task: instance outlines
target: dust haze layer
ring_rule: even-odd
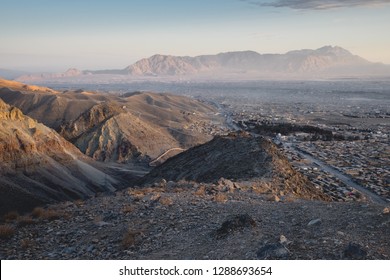
[[[214,55],[204,55],[193,57],[156,54],[148,58],[144,58],[122,69],[102,70],[93,71],[89,70],[82,71],[75,69],[70,69],[63,73],[54,73],[23,75],[16,80],[27,82],[83,82],[96,83],[104,81],[110,83],[127,80],[148,79],[164,79],[173,80],[190,79],[213,80],[226,79],[241,80],[271,78],[284,78],[313,79],[320,77],[357,77],[390,76],[390,66],[379,63],[372,63],[340,47],[325,46],[315,50],[309,49],[291,51],[284,54],[262,54],[252,51],[241,51],[221,53]]]

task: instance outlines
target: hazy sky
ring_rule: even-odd
[[[0,0],[1,13],[0,20],[0,68],[46,71],[64,71],[72,66],[81,69],[100,69],[123,68],[142,58],[157,54],[187,55],[214,54],[227,51],[252,50],[262,53],[284,53],[290,50],[307,48],[314,49],[327,45],[338,45],[371,61],[390,64],[390,0],[374,0],[370,1],[352,0],[206,0],[112,0],[105,1],[92,0]]]

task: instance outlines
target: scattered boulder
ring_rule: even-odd
[[[271,259],[286,259],[290,256],[290,252],[285,246],[283,241],[283,245],[280,241],[279,243],[266,244],[259,249],[257,253],[257,258],[262,260]]]
[[[389,214],[390,214],[390,207],[385,207],[382,212],[382,213],[386,215]]]
[[[309,227],[312,226],[320,225],[322,223],[322,219],[320,218],[316,219],[314,219],[309,222],[308,225]]]
[[[218,180],[218,189],[219,189],[224,192],[234,192],[235,188],[235,186],[233,182],[227,179],[224,179],[223,177]]]
[[[359,260],[366,259],[367,255],[367,251],[359,244],[351,242],[350,242],[343,252],[343,255],[344,259]]]
[[[223,238],[236,231],[242,230],[245,228],[251,228],[256,227],[256,223],[252,217],[247,214],[241,214],[231,217],[222,223],[221,228],[217,229],[216,234],[217,238]]]

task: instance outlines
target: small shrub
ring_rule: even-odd
[[[13,226],[9,225],[0,225],[0,239],[7,239],[13,236],[15,232],[15,230]]]
[[[206,189],[204,185],[202,185],[195,191],[195,195],[199,196],[203,196],[205,195],[205,191]]]
[[[130,247],[135,246],[138,240],[137,240],[141,234],[141,232],[136,230],[128,229],[125,233],[122,240],[122,247],[126,249]]]
[[[214,201],[222,203],[225,203],[228,199],[227,195],[226,194],[218,193],[214,196]]]
[[[160,203],[165,206],[169,206],[173,204],[173,200],[171,198],[167,197],[161,197],[159,200]]]
[[[4,215],[4,220],[7,221],[11,221],[16,220],[19,216],[18,212],[14,211],[10,212]]]
[[[20,247],[25,250],[29,248],[34,247],[32,246],[36,243],[32,240],[27,238],[23,238],[25,239],[20,240]]]
[[[131,213],[135,211],[135,207],[131,205],[126,205],[122,208],[121,212],[126,214],[127,213]]]
[[[46,211],[41,207],[37,207],[33,209],[32,213],[31,213],[33,217],[38,218],[42,217],[44,212]]]
[[[17,219],[18,225],[19,226],[21,227],[33,224],[37,223],[36,222],[31,216],[21,216]]]
[[[36,207],[32,212],[32,216],[36,218],[39,218],[44,220],[48,220],[50,221],[58,219],[65,216],[63,212],[61,211],[56,210],[52,209],[44,209],[40,207]]]

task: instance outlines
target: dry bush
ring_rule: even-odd
[[[66,216],[62,211],[51,209],[45,209],[41,207],[36,207],[32,212],[32,216],[36,218],[40,218],[40,219],[52,221]]]
[[[20,216],[17,220],[19,228],[20,227],[26,226],[29,225],[34,224],[37,222],[30,216]]]
[[[142,199],[145,195],[144,191],[140,189],[132,189],[128,191],[128,195],[129,195],[136,201],[138,201]]]
[[[195,195],[199,196],[203,196],[205,195],[205,191],[206,189],[204,185],[202,185],[195,191]]]
[[[173,204],[173,200],[169,197],[161,197],[159,200],[160,203],[165,206],[169,206]]]
[[[135,246],[139,240],[138,240],[142,233],[141,231],[137,230],[128,229],[123,236],[122,243],[122,247],[126,249],[130,247]]]
[[[222,193],[219,193],[214,196],[214,201],[222,203],[225,203],[228,199],[227,195]]]
[[[11,237],[15,234],[15,230],[13,226],[9,225],[5,224],[7,225],[0,225],[0,239],[7,239]]]
[[[135,211],[135,207],[132,205],[126,205],[121,209],[122,213],[131,213]]]
[[[33,247],[35,244],[36,243],[32,240],[27,238],[23,238],[25,239],[20,240],[20,246],[21,248],[26,250],[27,249]]]
[[[10,211],[12,212],[7,213],[3,216],[5,221],[11,221],[16,220],[19,216],[18,212],[14,211]]]
[[[42,207],[37,207],[33,209],[32,213],[31,213],[33,217],[38,218],[42,217],[42,216],[45,211]]]

